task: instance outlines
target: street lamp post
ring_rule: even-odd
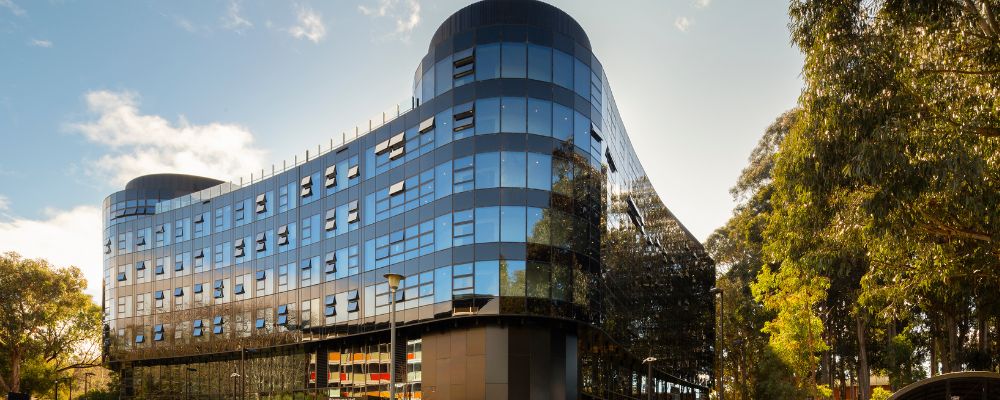
[[[237,382],[241,375],[235,371],[229,376],[234,379],[233,380],[233,399],[236,400],[237,398]]]
[[[714,295],[719,294],[719,314],[718,312],[719,325],[718,342],[719,345],[717,349],[717,362],[719,367],[717,380],[718,382],[718,386],[719,400],[724,400],[724,390],[723,383],[724,381],[723,346],[725,342],[724,331],[724,291],[718,287],[713,287],[709,292]]]
[[[85,380],[85,394],[89,392],[89,379],[90,377],[95,375],[95,374],[91,372],[87,372],[84,374]]]
[[[73,383],[72,374],[70,377],[66,378],[68,382],[69,390],[69,400],[72,400],[72,391]]]
[[[654,357],[650,356],[643,360],[642,363],[647,364],[648,368],[647,377],[647,399],[652,400],[653,398],[653,383],[652,368],[653,362],[658,360]]]
[[[396,295],[400,282],[404,277],[398,274],[388,273],[383,276],[388,280],[391,301],[390,318],[390,368],[389,390],[390,400],[396,400],[395,376],[396,344],[396,327],[395,314],[396,308],[395,303]]]
[[[54,394],[54,400],[58,400],[58,389],[59,379],[57,379],[53,382],[55,383]]]

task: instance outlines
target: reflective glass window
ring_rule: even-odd
[[[574,121],[574,144],[577,146],[589,151],[591,138],[590,131],[590,119],[578,112],[574,112],[575,123]]]
[[[501,187],[525,187],[527,178],[526,173],[526,153],[520,152],[501,152],[501,159],[500,163],[501,169]]]
[[[477,46],[475,53],[475,58],[476,80],[484,80],[498,78],[500,77],[500,43],[493,43]]]
[[[526,211],[525,207],[517,206],[503,206],[499,208],[501,213],[500,219],[501,223],[501,241],[506,242],[525,242],[526,236]]]
[[[577,93],[578,94],[586,99],[590,99],[591,77],[590,68],[581,61],[575,59],[574,88]]]
[[[541,298],[549,298],[550,294],[551,271],[549,263],[537,262],[528,262],[526,272],[526,291],[528,297]]]
[[[552,102],[530,98],[527,101],[527,132],[539,135],[548,136],[552,136]]]
[[[479,261],[475,263],[474,293],[478,295],[499,296],[499,278],[498,270],[499,264],[496,259],[491,261]]]
[[[452,288],[452,280],[451,267],[448,266],[437,268],[434,272],[434,302],[436,303],[451,300]]]
[[[427,101],[434,97],[434,91],[435,87],[434,82],[434,70],[433,66],[425,71],[422,78],[422,100]],[[337,169],[340,169],[339,165]]]
[[[480,243],[497,242],[500,238],[499,207],[485,207],[475,209],[475,242]]]
[[[552,299],[557,300],[570,301],[569,295],[570,295],[572,277],[571,272],[568,266],[556,263],[551,266],[551,272],[552,276],[551,281],[551,295]]]
[[[553,83],[568,89],[572,90],[574,82],[573,78],[574,60],[572,56],[557,50],[553,50]]]
[[[448,161],[439,165],[435,169],[435,197],[438,199],[450,195],[452,192],[452,162]]]
[[[477,99],[475,107],[475,130],[476,134],[483,134],[496,133],[500,131],[500,98],[488,98],[486,99]]]
[[[490,152],[488,153],[480,153],[475,155],[475,189],[499,187],[500,179],[499,152]]]
[[[573,173],[572,164],[567,160],[555,156],[552,160],[552,191],[558,193],[568,196],[572,195]]]
[[[438,61],[434,68],[435,72],[435,77],[434,81],[435,89],[435,94],[439,95],[451,89],[452,87],[452,77],[453,73],[452,68],[452,57],[448,56],[440,61]]]
[[[507,42],[502,44],[502,67],[501,74],[503,78],[525,78],[526,74],[527,62],[526,43],[515,43]]]
[[[527,187],[532,189],[551,190],[551,156],[543,154],[533,153],[527,153]]]
[[[501,296],[525,296],[526,279],[525,274],[526,263],[522,260],[499,260],[500,289]]]
[[[551,48],[532,44],[528,46],[528,78],[548,82],[552,80],[552,52]]]
[[[553,102],[553,115],[552,119],[553,123],[552,129],[553,137],[565,141],[569,140],[573,135],[573,110],[559,104]]]
[[[527,221],[526,230],[528,242],[544,244],[550,244],[549,233],[549,219],[545,217],[547,213],[551,212],[550,210],[532,207],[528,207],[526,213]]]
[[[434,236],[435,243],[434,250],[441,250],[449,248],[452,246],[453,233],[452,228],[452,214],[446,214],[436,218],[434,230],[436,233]]]
[[[501,111],[501,131],[505,132],[516,133],[526,132],[526,99],[522,97],[503,97]]]

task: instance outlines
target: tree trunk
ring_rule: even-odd
[[[10,379],[8,384],[10,387],[10,391],[16,393],[20,393],[21,365],[21,358],[18,350],[13,350],[10,354],[10,362],[11,374]]]
[[[947,323],[948,347],[948,368],[947,372],[953,372],[957,371],[957,360],[958,356],[957,347],[957,324],[955,316],[953,314],[949,314],[946,318]]]
[[[939,374],[938,367],[938,362],[940,356],[938,350],[939,344],[939,340],[934,329],[931,329],[931,336],[932,336],[930,349],[931,353],[930,356],[931,360],[930,365],[930,374],[932,377]]]
[[[866,324],[860,312],[856,314],[856,323],[858,346],[858,386],[859,400],[869,400],[870,388],[870,374],[866,351]]]
[[[838,363],[839,365],[838,371],[839,373],[840,387],[840,391],[839,400],[846,400],[846,393],[847,387],[845,367],[843,357],[841,357]]]

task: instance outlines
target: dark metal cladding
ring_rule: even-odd
[[[591,50],[590,40],[581,26],[576,20],[558,8],[536,0],[487,0],[472,4],[453,14],[441,24],[434,34],[429,47],[432,51],[439,44],[459,33],[481,27],[492,25],[525,25],[538,27],[564,34],[572,38],[588,50]]]
[[[125,191],[135,192],[144,194],[150,198],[161,198],[166,199],[178,197],[203,190],[224,183],[215,179],[191,175],[181,174],[173,174],[165,173],[163,174],[153,174],[141,176],[133,179],[126,184]]]

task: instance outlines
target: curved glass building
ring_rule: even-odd
[[[200,177],[166,174],[139,177],[104,201],[104,260],[105,358],[122,375],[122,398],[388,398],[390,363],[395,363],[399,399],[566,399],[645,398],[649,386],[657,399],[705,399],[712,377],[714,264],[697,241],[668,210],[652,188],[626,134],[603,69],[580,25],[561,10],[534,0],[486,0],[461,9],[442,23],[414,74],[413,109],[354,139],[250,183],[233,184]],[[390,294],[384,273],[405,275],[397,296],[398,339],[395,359],[390,358],[389,322]],[[651,385],[643,358],[654,356]]]

